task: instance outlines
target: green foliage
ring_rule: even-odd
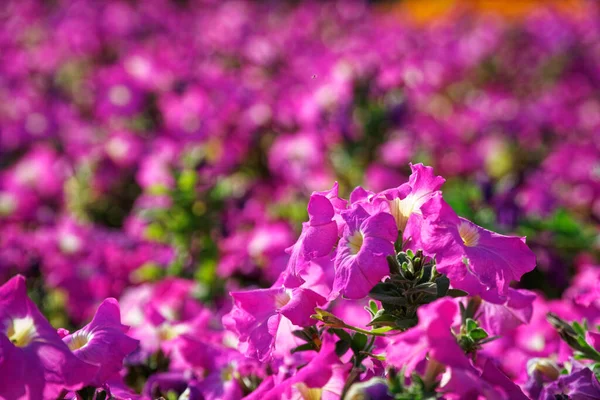
[[[371,298],[381,302],[382,308],[378,310],[375,303],[370,303],[368,310],[373,317],[368,326],[379,327],[390,327],[394,329],[405,330],[417,324],[417,311],[419,306],[430,303],[441,297],[449,296],[461,296],[467,294],[459,290],[449,289],[450,281],[446,276],[437,273],[433,259],[427,259],[420,250],[416,254],[409,250],[405,252],[400,252],[395,256],[388,256],[388,262],[390,269],[390,277],[375,286],[369,294]]]
[[[321,339],[322,329],[318,329],[314,326],[310,326],[303,329],[299,330],[292,331],[292,334],[298,338],[306,342],[291,350],[292,354],[297,352],[308,351],[319,351],[321,347]]]
[[[557,316],[556,314],[548,313],[547,318],[548,322],[556,329],[560,336],[575,352],[575,359],[585,359],[600,362],[600,352],[596,351],[586,340],[586,334],[588,330],[587,323],[581,324],[574,322],[570,324]]]
[[[397,400],[431,400],[439,398],[440,394],[435,391],[436,386],[429,387],[418,374],[414,373],[411,377],[409,385],[405,383],[405,377],[403,372],[398,373],[395,369],[390,369],[388,372],[388,376],[387,381],[389,393]]]

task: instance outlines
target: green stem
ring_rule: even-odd
[[[344,328],[348,329],[364,334],[374,336],[378,336],[382,337],[389,336],[383,333],[375,332],[374,332],[362,329],[358,327],[352,326],[344,323]]]

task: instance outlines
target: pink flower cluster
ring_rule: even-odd
[[[126,335],[128,327],[121,324],[119,305],[113,297],[103,301],[91,322],[76,332],[71,333],[63,329],[55,330],[27,296],[25,280],[22,276],[16,276],[0,287],[0,328],[4,334],[0,336],[0,397],[4,399],[50,399],[63,398],[88,385],[102,387],[114,378],[118,380],[124,358],[138,347],[138,341]]]
[[[448,399],[599,398],[600,306],[600,5],[581,1],[583,12],[574,16],[543,6],[518,21],[461,11],[426,25],[413,24],[373,1],[117,0],[5,0],[0,13],[0,399],[233,399],[442,398]]]
[[[332,350],[333,335],[319,328],[318,318],[314,320],[315,309],[329,308],[339,315],[344,315],[364,326],[366,321],[350,314],[356,313],[373,287],[391,274],[387,259],[399,249],[422,250],[423,256],[435,259],[437,271],[449,278],[452,287],[461,289],[480,302],[478,319],[485,328],[494,334],[504,333],[531,321],[535,293],[511,288],[509,284],[519,281],[522,275],[534,269],[535,257],[522,238],[506,236],[491,232],[457,216],[442,198],[443,178],[434,174],[432,168],[413,164],[409,181],[396,188],[376,193],[358,187],[351,193],[348,201],[339,198],[337,184],[330,191],[313,193],[308,204],[308,219],[298,240],[289,250],[291,257],[286,269],[271,288],[231,293],[234,303],[233,310],[223,318],[225,327],[236,334],[241,352],[247,356],[285,368],[298,368],[308,361],[305,354],[295,357],[294,349],[303,342],[293,335],[295,329],[317,328],[321,335],[310,339],[318,342],[319,351],[307,364],[320,363],[321,374],[329,378],[300,384],[295,374],[272,377],[264,394],[273,398],[294,398],[302,393],[305,386],[324,392],[330,390],[338,396],[342,394],[343,382],[353,383],[347,358],[341,357],[328,366],[320,358]],[[470,396],[492,398],[526,398],[517,385],[503,372],[493,355],[470,359],[459,345],[460,316],[457,300],[443,298],[418,309],[419,325],[403,333],[376,340],[371,351],[382,356],[368,361],[367,371],[353,379],[358,381],[385,375],[386,368],[395,367],[409,376],[426,364],[438,363],[437,372],[426,379],[435,380],[444,371],[443,383],[437,389],[450,398]],[[347,328],[347,320],[326,313],[321,327]]]
[[[187,279],[171,278],[126,289],[119,306],[114,298],[103,301],[90,323],[74,333],[53,329],[27,295],[24,278],[17,275],[0,288],[1,337],[0,368],[2,373],[0,395],[6,398],[86,398],[86,393],[104,393],[118,399],[154,399],[165,395],[194,399],[332,399],[356,396],[377,399],[424,397],[454,399],[547,399],[557,395],[600,396],[600,386],[591,362],[600,360],[600,286],[597,266],[585,265],[562,300],[547,300],[541,295],[515,286],[523,275],[535,269],[536,259],[523,238],[496,234],[458,216],[442,198],[444,179],[435,175],[431,167],[415,164],[408,181],[395,188],[374,193],[358,186],[347,199],[340,198],[337,183],[331,190],[313,193],[307,205],[308,217],[296,242],[287,249],[291,257],[272,287],[231,291],[232,304],[201,304],[207,289]]]

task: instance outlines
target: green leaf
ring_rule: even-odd
[[[572,324],[572,326],[576,333],[580,335],[584,336],[586,335],[586,331],[584,327],[579,323],[576,321],[575,320]]]
[[[390,274],[393,275],[400,273],[400,265],[395,257],[391,255],[388,255],[386,259],[387,259],[388,267],[389,265]]]
[[[449,289],[450,281],[446,276],[441,276],[435,279],[435,283],[437,287],[437,297],[444,297],[447,293]]]
[[[311,341],[311,342],[301,345],[291,350],[291,352],[292,354],[303,351],[317,350],[317,348],[315,344]]]
[[[378,306],[376,302],[372,300],[370,300],[368,304],[368,311],[373,315],[371,316],[375,316],[379,310]]]
[[[479,341],[484,339],[488,337],[489,336],[486,331],[481,328],[474,328],[470,333],[471,338],[476,341]]]
[[[377,316],[371,320],[367,326],[390,326],[395,325],[395,323],[397,318],[392,315],[388,314],[382,314],[378,316]]]
[[[427,282],[431,279],[433,270],[433,266],[432,265],[428,265],[424,267],[423,267],[421,271],[421,276],[418,282],[418,283],[422,283]]]
[[[351,345],[349,341],[341,340],[340,340],[336,342],[335,347],[336,356],[341,357],[349,350]]]
[[[330,328],[329,331],[333,333],[340,338],[340,339],[349,343],[352,341],[352,337],[351,336],[346,330],[342,329],[334,328]]]
[[[478,328],[478,326],[477,322],[470,318],[467,318],[466,321],[466,331],[469,332],[473,331],[473,330]]]
[[[357,353],[365,349],[366,344],[367,346],[368,339],[366,335],[358,332],[353,335],[351,343],[351,347],[354,352]]]
[[[459,289],[455,289],[453,288],[448,290],[445,295],[455,298],[468,296],[468,293]]]
[[[405,330],[410,328],[416,326],[418,322],[416,318],[409,318],[405,319],[398,319],[395,321],[395,325],[398,329]]]
[[[297,337],[306,341],[310,341],[313,339],[303,330],[296,330],[292,331],[292,334]]]
[[[394,329],[390,326],[382,326],[384,327],[375,328],[370,330],[371,333],[376,334],[381,334],[386,333]]]

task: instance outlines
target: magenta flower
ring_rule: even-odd
[[[486,291],[492,291],[503,297],[507,296],[509,283],[514,280],[519,280],[523,274],[534,269],[536,263],[535,256],[525,243],[525,238],[514,237],[501,235],[484,229],[463,218],[459,218],[440,195],[436,195],[421,207],[424,218],[420,240],[411,243],[411,247],[417,249],[421,248],[428,254],[435,257],[438,271],[448,276],[454,286],[467,291],[471,295],[485,294]]]
[[[449,400],[476,399],[484,398],[486,399],[509,400],[527,400],[528,398],[517,385],[513,382],[500,370],[495,366],[491,360],[483,358],[481,371],[474,368],[469,369],[449,368],[443,376],[439,391],[444,393],[444,398]]]
[[[100,305],[94,317],[90,323],[78,331],[64,337],[63,341],[79,359],[93,365],[97,365],[99,369],[92,383],[99,387],[121,370],[124,358],[138,347],[139,342],[124,333],[130,328],[121,324],[120,312],[117,300],[113,298],[108,298]]]
[[[582,368],[574,370],[570,375],[562,376],[556,381],[547,386],[540,395],[539,400],[553,400],[559,398],[566,398],[576,400],[591,400],[600,398],[600,383],[592,371],[588,368],[580,367]]]
[[[358,299],[365,297],[372,288],[384,277],[389,274],[389,267],[386,260],[387,256],[394,253],[394,243],[398,235],[393,216],[387,213],[378,213],[370,216],[361,205],[356,205],[352,209],[342,213],[347,225],[339,242],[335,262],[335,277],[332,295],[340,294],[347,298]]]
[[[506,300],[498,304],[494,301],[484,298],[479,310],[481,315],[479,319],[482,327],[489,333],[493,335],[503,335],[514,329],[520,325],[529,323],[533,314],[533,303],[536,298],[535,293],[522,289],[520,290],[509,288]]]
[[[334,219],[335,213],[334,206],[331,201],[325,195],[313,193],[308,204],[309,221],[303,224],[303,229],[301,234],[296,243],[287,250],[291,253],[287,268],[286,285],[290,286],[295,286],[300,285],[301,281],[296,280],[296,285],[291,285],[291,279],[299,277],[306,269],[310,260],[330,254],[338,239],[338,227]]]
[[[389,364],[403,369],[407,377],[425,360],[426,356],[445,366],[455,367],[461,370],[474,370],[465,354],[458,344],[452,332],[452,327],[458,324],[458,305],[452,300],[445,298],[419,308],[417,312],[419,319],[419,325],[399,335],[386,347],[386,358]]]
[[[0,398],[9,399],[37,399],[56,398],[62,390],[78,390],[90,383],[98,371],[98,367],[77,358],[61,340],[57,332],[42,315],[27,295],[24,276],[18,275],[0,287],[0,358]]]
[[[600,351],[600,332],[592,332],[590,331],[586,333],[586,338],[588,342],[596,351]]]
[[[343,365],[335,352],[334,340],[330,337],[324,337],[323,343],[319,353],[314,356],[310,362],[297,371],[294,375],[271,388],[258,396],[251,396],[251,398],[270,400],[282,399],[315,398],[326,400],[340,398],[346,378],[348,374],[348,366]]]
[[[439,176],[434,175],[432,167],[424,166],[420,164],[410,165],[412,172],[408,182],[394,189],[387,190],[382,193],[388,201],[389,207],[389,211],[393,216],[399,231],[402,231],[405,239],[408,239],[408,234],[404,234],[407,230],[409,220],[421,215],[420,208],[439,191],[445,179]],[[414,232],[412,230],[409,234]]]
[[[281,287],[277,288],[261,289],[240,292],[234,292],[230,293],[234,301],[234,306],[230,313],[223,317],[224,326],[237,334],[239,338],[241,351],[249,357],[254,357],[262,361],[269,359],[275,347],[275,340],[282,315],[290,320],[294,325],[307,326],[316,323],[310,317],[314,312],[315,307],[325,304],[325,298],[311,290],[302,287],[291,290]]]

